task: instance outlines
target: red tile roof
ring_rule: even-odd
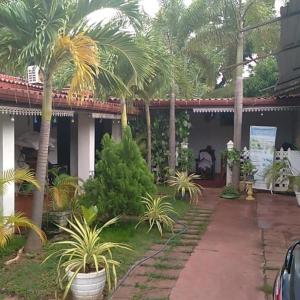
[[[41,84],[29,84],[27,81],[20,77],[15,77],[3,74],[0,74],[0,102],[5,103],[10,103],[11,105],[34,106],[41,107],[43,87]],[[74,98],[70,102],[67,98],[67,93],[63,92],[53,91],[53,108],[58,109],[66,109],[82,111],[101,112],[117,114],[121,112],[119,99],[111,97],[105,102],[99,99],[95,99],[91,97],[86,97],[83,99]],[[279,98],[273,97],[260,97],[244,98],[244,107],[267,107],[296,106],[300,106],[300,95],[296,95],[292,96]],[[181,109],[189,109],[205,107],[205,108],[224,107],[234,107],[234,98],[213,98],[205,99],[200,98],[198,99],[176,99],[176,108]],[[169,106],[169,99],[153,99],[151,102],[151,108],[156,109],[167,109]],[[140,109],[144,107],[143,99],[133,99],[133,107],[128,107],[129,114],[138,114]]]
[[[10,76],[4,74],[0,74],[0,102],[7,104],[35,107],[40,107],[42,101],[43,89],[43,85],[35,85],[29,84],[22,78]],[[75,98],[69,100],[66,92],[53,91],[53,109],[66,109],[84,111],[108,113],[117,114],[121,114],[120,104],[118,103],[105,102],[91,97],[84,97],[83,99]],[[138,114],[138,109],[134,108],[129,108],[128,113],[131,114]]]

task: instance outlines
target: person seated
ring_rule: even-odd
[[[201,149],[199,152],[199,156],[197,160],[196,161],[196,172],[203,178],[211,178],[214,176],[215,168],[215,163],[216,159],[215,156],[215,152],[209,144],[205,149]]]

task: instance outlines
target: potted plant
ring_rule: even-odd
[[[65,299],[70,289],[75,300],[82,300],[86,299],[93,300],[99,299],[107,282],[109,292],[114,284],[115,287],[117,281],[116,268],[120,264],[112,256],[112,250],[116,248],[130,250],[128,246],[124,244],[102,241],[101,233],[103,229],[117,222],[118,218],[114,218],[107,222],[100,228],[94,227],[90,227],[84,218],[82,222],[74,216],[74,222],[68,221],[70,228],[60,227],[63,231],[70,235],[70,239],[53,243],[52,246],[58,246],[61,248],[55,251],[46,258],[44,262],[53,256],[59,257],[58,268],[58,281],[61,287],[65,286],[64,293],[62,299]]]
[[[246,187],[246,186],[253,185],[254,179],[254,175],[257,171],[257,170],[250,160],[245,160],[241,166],[241,171],[242,179],[240,182],[240,190],[241,192],[245,191]]]
[[[264,173],[264,177],[267,184],[272,194],[276,183],[280,180],[281,175],[282,177],[283,171],[284,169],[288,170],[288,173],[290,173],[290,165],[287,159],[283,160],[280,160],[276,161],[268,166],[265,170]]]
[[[77,178],[66,174],[61,174],[53,173],[55,174],[51,184],[49,184],[48,189],[48,194],[50,198],[50,210],[46,214],[46,221],[58,228],[60,228],[55,225],[67,226],[67,219],[71,216],[72,210],[79,192],[80,187],[79,187]]]
[[[169,180],[167,181],[170,186],[175,188],[175,193],[177,193],[181,194],[182,199],[183,198],[187,195],[188,195],[190,202],[196,202],[197,204],[199,196],[202,196],[202,193],[203,187],[195,182],[193,181],[200,178],[200,176],[193,174],[188,175],[186,172],[176,172],[175,176],[170,176]]]
[[[229,185],[225,187],[222,192],[220,196],[225,199],[236,199],[240,197],[241,196],[239,192],[235,189],[233,185]]]

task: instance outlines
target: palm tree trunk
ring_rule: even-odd
[[[41,229],[43,210],[44,198],[44,194],[46,179],[46,175],[48,164],[48,151],[50,132],[51,127],[52,107],[52,85],[51,80],[46,73],[44,80],[44,89],[42,107],[42,115],[40,132],[39,137],[39,147],[37,160],[36,173],[36,177],[40,184],[40,190],[36,190],[34,194],[33,204],[32,221]],[[40,239],[34,231],[30,230],[25,249],[30,252],[36,252],[40,250],[42,245]]]
[[[239,32],[238,37],[237,55],[237,59],[236,63],[237,63],[236,75],[235,92],[234,115],[234,146],[237,150],[241,150],[242,127],[243,109],[243,66],[242,62],[243,62],[244,39],[243,32]],[[233,185],[237,190],[239,186],[240,174],[240,164],[238,163],[234,165],[232,174],[233,178]],[[240,28],[243,28],[243,22],[240,22]]]
[[[176,89],[175,82],[172,83],[171,91],[170,106],[169,127],[169,168],[171,173],[175,173],[176,163],[176,129],[175,125],[176,120],[175,115],[176,98],[175,91]]]
[[[127,126],[128,124],[127,115],[127,109],[125,97],[124,99],[122,96],[121,101],[121,117],[122,133],[123,131]]]
[[[150,107],[149,100],[146,100],[145,103],[146,120],[147,132],[147,161],[149,170],[151,171],[152,157],[152,139],[151,124],[151,120]]]

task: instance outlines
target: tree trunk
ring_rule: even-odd
[[[171,173],[175,173],[176,163],[176,127],[175,107],[176,106],[175,83],[173,82],[172,86],[170,102],[170,106],[169,127],[169,168]]]
[[[39,147],[37,160],[36,173],[36,177],[40,184],[40,190],[36,190],[34,193],[33,205],[32,220],[39,228],[41,228],[43,212],[44,197],[44,193],[46,180],[46,176],[48,164],[48,151],[50,132],[51,127],[52,107],[52,85],[51,80],[47,74],[46,74],[44,79],[44,83],[42,109],[42,115],[40,132],[39,137]],[[42,246],[40,238],[36,234],[33,230],[30,230],[28,238],[26,243],[25,250],[31,252],[36,252],[40,250]]]
[[[236,60],[237,65],[236,74],[235,93],[234,114],[234,146],[237,150],[241,150],[242,127],[243,107],[243,63],[242,65],[243,60],[244,40],[243,32],[240,32],[238,36],[237,57],[237,62]],[[240,164],[239,162],[233,166],[233,185],[237,190],[239,186],[240,176]],[[241,22],[240,28],[243,28],[243,23]]]
[[[126,102],[125,98],[121,98],[121,117],[122,133],[123,131],[127,126],[128,124],[127,117],[127,111]]]
[[[147,157],[148,167],[151,172],[152,168],[151,170],[152,161],[152,140],[151,123],[150,107],[148,99],[147,101],[146,99],[145,104],[146,119],[147,133]]]

